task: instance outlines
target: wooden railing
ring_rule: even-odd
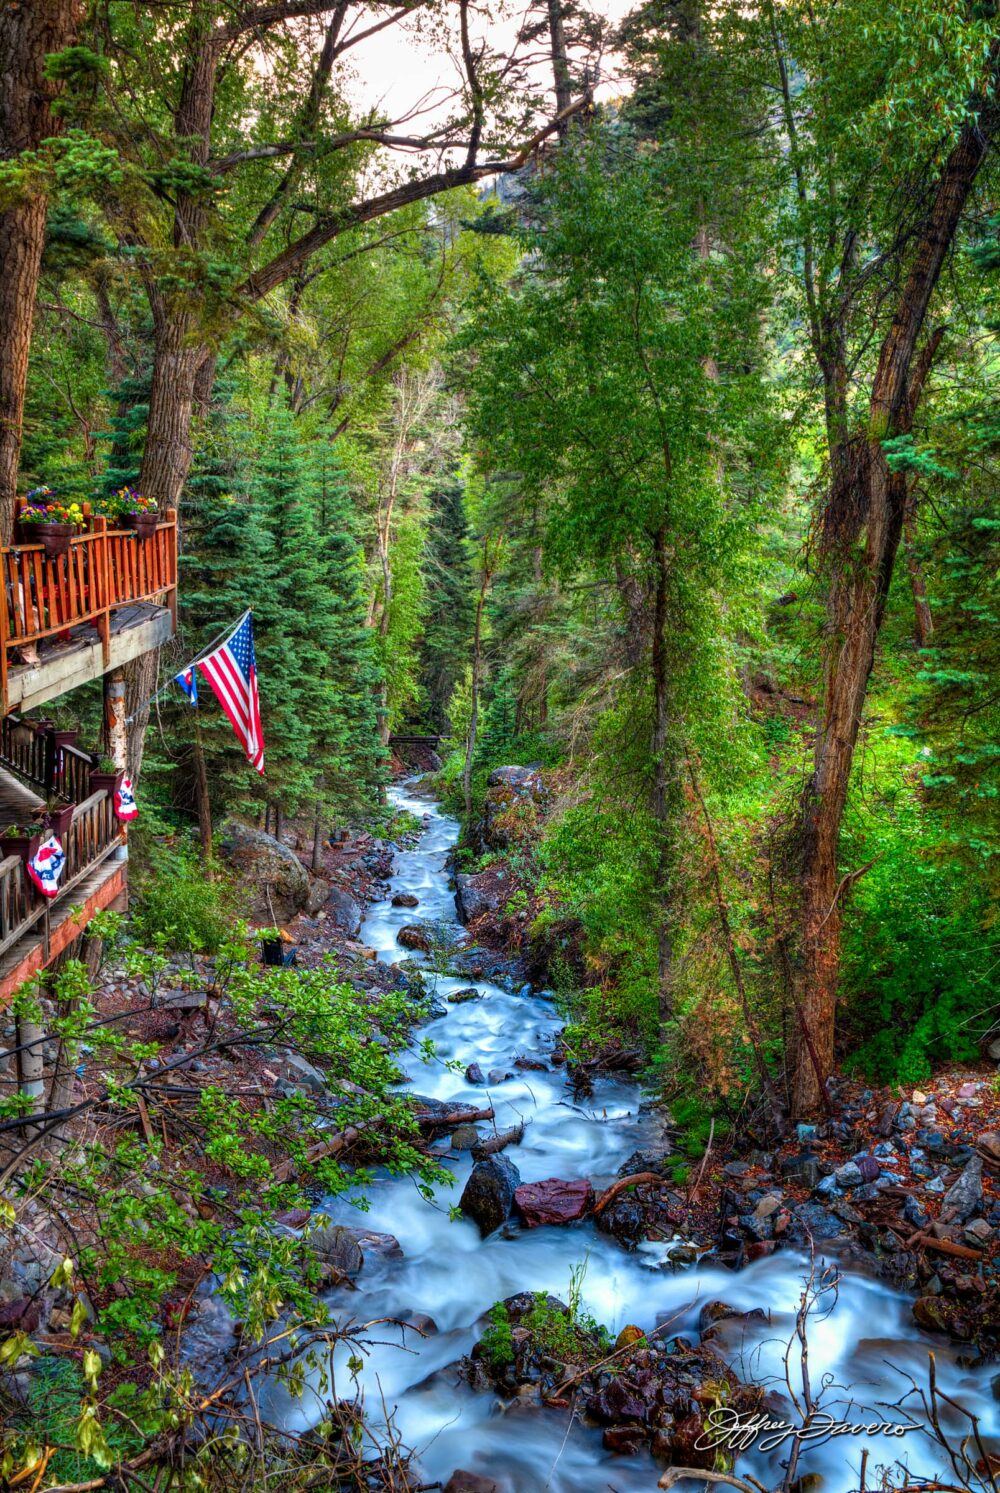
[[[0,862],[0,955],[38,923],[43,922],[43,940],[47,939],[49,912],[63,902],[76,886],[123,842],[122,827],[115,815],[111,796],[102,788],[76,807],[70,827],[62,841],[67,860],[58,895],[51,899],[41,898],[27,876],[21,856],[8,856]]]
[[[107,666],[111,632],[111,615],[116,608],[139,602],[156,601],[169,607],[176,620],[177,568],[177,528],[175,511],[169,509],[151,537],[141,541],[133,530],[110,530],[103,516],[92,519],[92,530],[72,538],[67,555],[48,557],[42,544],[17,544],[0,548],[0,686],[6,706],[10,650],[53,637],[79,624],[91,622],[100,636]]]
[[[0,764],[9,768],[24,781],[39,789],[44,796],[60,798],[67,803],[80,803],[89,796],[93,756],[72,744],[58,739],[58,734],[50,727],[24,720],[12,713],[0,719]]]

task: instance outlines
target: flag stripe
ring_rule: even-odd
[[[198,665],[211,687],[229,720],[250,762],[258,772],[263,772],[264,749],[251,618],[248,614],[225,642]]]

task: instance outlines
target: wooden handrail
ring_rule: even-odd
[[[8,856],[0,862],[0,956],[36,924],[46,919],[53,908],[59,906],[85,877],[112,854],[123,841],[122,828],[115,815],[111,796],[102,788],[76,806],[69,830],[63,841],[67,861],[61,885],[55,899],[42,899],[28,880],[21,856]]]
[[[176,621],[177,573],[177,523],[175,510],[168,510],[151,537],[141,541],[134,530],[111,530],[103,516],[94,517],[92,531],[72,537],[66,555],[49,558],[43,544],[17,544],[0,547],[0,685],[6,710],[10,649],[36,643],[84,623],[94,624],[101,638],[106,668],[109,663],[111,613],[119,606],[155,601],[169,607]]]

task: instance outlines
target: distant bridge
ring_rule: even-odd
[[[390,748],[419,749],[436,751],[441,738],[438,734],[425,735],[405,734],[392,734],[389,739]]]

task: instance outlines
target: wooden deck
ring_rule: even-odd
[[[70,827],[62,842],[68,859],[57,897],[43,899],[30,882],[21,856],[4,855],[0,840],[0,1008],[7,1004],[19,986],[64,950],[82,932],[96,911],[125,897],[126,886],[125,836],[107,792],[101,789],[76,806]],[[42,797],[5,770],[0,769],[0,829],[31,820],[33,811],[43,806]]]
[[[49,559],[40,544],[17,544],[0,548],[0,688],[4,716],[13,709],[28,710],[128,662],[168,640],[176,628],[177,566],[177,517],[171,509],[150,538],[141,541],[133,531],[109,530],[103,518],[94,518],[92,530],[73,538],[67,555]],[[38,662],[24,660],[36,653]]]

